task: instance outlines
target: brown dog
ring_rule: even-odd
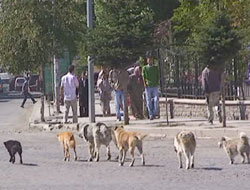
[[[73,148],[75,156],[74,157],[75,160],[77,160],[77,156],[75,148],[76,145],[73,133],[71,132],[62,132],[58,134],[57,135],[58,140],[62,143],[63,147],[64,155],[64,160],[65,162],[68,158],[68,162],[70,159],[70,155],[69,148]]]
[[[117,144],[117,146],[119,150],[119,158],[120,166],[123,166],[124,163],[127,150],[129,150],[132,157],[132,162],[130,163],[130,167],[132,167],[134,163],[135,160],[134,155],[134,150],[136,146],[138,150],[141,155],[142,164],[145,165],[145,162],[142,147],[142,140],[148,135],[143,135],[139,133],[135,132],[133,132],[125,131],[122,126],[120,127],[115,127],[114,132],[116,138]]]

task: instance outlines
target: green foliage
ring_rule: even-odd
[[[50,62],[53,55],[60,56],[66,47],[73,56],[76,52],[77,42],[86,25],[84,17],[85,13],[83,3],[76,3],[75,1],[59,0],[55,1],[45,0],[41,1],[35,0],[29,1],[21,0],[17,1],[1,0],[0,21],[0,54],[1,64],[7,66],[12,73],[19,73],[25,70],[29,70],[32,71],[37,69],[41,65]]]
[[[178,7],[180,3],[179,2],[178,0],[146,0],[148,3],[149,7],[153,10],[154,14],[154,19],[156,23],[169,19],[173,16],[173,10]]]
[[[229,18],[225,14],[224,12],[217,12],[214,17],[209,20],[207,24],[202,26],[200,32],[197,36],[196,41],[196,45],[197,45],[200,58],[205,65],[211,65],[211,66],[223,68],[226,61],[232,59],[236,55],[239,50],[241,46],[239,39],[239,37],[236,32],[232,27],[232,24]]]
[[[134,62],[139,56],[144,54],[146,50],[152,46],[153,34],[153,13],[144,0],[109,0],[105,1],[101,0],[95,0],[95,10],[96,20],[94,29],[90,29],[82,45],[83,49],[82,50],[83,54],[87,55],[91,55],[95,57],[95,64],[100,65],[109,65],[115,67],[124,67]]]

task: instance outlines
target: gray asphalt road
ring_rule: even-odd
[[[217,147],[217,139],[198,139],[195,157],[195,169],[190,170],[178,169],[178,162],[173,147],[173,139],[152,139],[146,138],[144,142],[144,150],[146,162],[146,166],[141,166],[140,159],[138,153],[136,158],[135,167],[128,168],[130,155],[127,156],[128,160],[123,167],[120,167],[114,158],[117,154],[117,151],[113,144],[111,148],[112,161],[105,161],[105,150],[102,146],[101,153],[100,162],[87,162],[88,156],[87,143],[76,137],[79,160],[77,161],[64,162],[62,148],[56,138],[56,131],[48,132],[28,131],[25,124],[25,119],[28,115],[31,108],[32,104],[28,102],[26,110],[19,109],[20,100],[14,100],[6,103],[1,102],[0,117],[1,121],[0,142],[0,190],[35,190],[39,189],[43,190],[52,189],[59,190],[69,189],[78,190],[92,189],[96,190],[131,189],[147,189],[151,190],[162,189],[209,189],[227,190],[240,188],[243,189],[249,189],[250,183],[250,165],[246,164],[242,164],[230,165],[227,157],[223,150]],[[3,142],[10,139],[15,139],[21,141],[23,148],[23,158],[24,164],[20,166],[18,155],[16,155],[16,163],[12,164],[8,162],[9,156],[3,145]],[[237,163],[240,163],[240,157],[237,157]],[[13,125],[15,130],[11,129]]]
[[[178,169],[178,164],[176,156],[173,150],[172,139],[146,139],[144,143],[144,149],[146,161],[146,166],[141,166],[140,160],[138,155],[135,163],[135,167],[129,169],[129,159],[124,166],[120,167],[113,157],[118,153],[112,145],[112,161],[105,161],[105,151],[102,147],[101,159],[99,163],[86,161],[88,157],[87,148],[87,144],[77,137],[77,150],[79,157],[79,161],[64,162],[62,148],[56,138],[56,133],[38,132],[23,132],[21,133],[9,133],[1,136],[1,141],[9,139],[16,139],[21,141],[23,146],[23,157],[24,165],[20,165],[18,155],[16,159],[17,163],[13,165],[8,162],[9,157],[1,142],[0,149],[0,189],[22,189],[26,190],[31,189],[66,189],[101,189],[105,190],[116,189],[191,189],[219,189],[217,190],[243,188],[248,189],[250,184],[250,165],[246,164],[237,164],[232,166],[228,164],[228,160],[222,149],[217,148],[215,140],[197,140],[198,145],[195,160],[195,169],[190,170]],[[240,162],[239,156],[236,162]]]
[[[29,116],[30,116],[33,105],[31,101],[29,99],[26,101],[25,108],[21,108],[20,106],[22,102],[22,99],[0,99],[0,130],[3,131],[10,131],[22,129],[26,128],[27,130],[28,120]]]

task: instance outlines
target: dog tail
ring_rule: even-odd
[[[240,133],[240,138],[244,144],[248,144],[248,139],[247,135],[243,132]]]
[[[143,140],[147,135],[148,134],[137,134],[136,136],[139,140]]]
[[[88,129],[89,125],[88,124],[84,126],[83,131],[83,136],[86,142],[88,142],[89,141],[87,133],[88,133]]]

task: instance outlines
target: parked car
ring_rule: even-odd
[[[25,77],[17,77],[15,80],[15,91],[22,91],[22,87],[24,82],[25,82]]]

